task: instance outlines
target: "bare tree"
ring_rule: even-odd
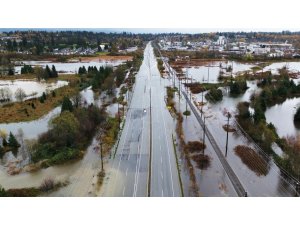
[[[10,101],[12,97],[12,93],[10,89],[6,87],[5,88],[1,88],[0,91],[0,101]]]
[[[73,97],[74,106],[77,108],[81,105],[82,101],[82,97],[80,93],[79,93]]]
[[[17,101],[23,101],[26,96],[26,95],[25,91],[21,88],[18,88],[15,93],[15,97]]]
[[[29,153],[26,150],[26,146],[24,144],[24,133],[22,128],[19,128],[17,132],[16,136],[21,146],[20,147],[19,151],[24,161],[27,157],[29,157]]]

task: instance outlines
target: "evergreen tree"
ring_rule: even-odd
[[[56,69],[54,65],[52,65],[52,76],[53,78],[57,78],[58,76],[58,71],[57,73]]]
[[[84,65],[82,69],[84,75],[85,73],[86,75],[87,71]]]
[[[295,115],[294,116],[294,122],[295,122],[299,123],[300,121],[300,106],[297,110]]]
[[[64,97],[61,109],[61,113],[65,111],[69,111],[72,112],[73,110],[73,105],[71,101],[68,97]]]
[[[50,69],[48,65],[46,65],[45,74],[45,78],[44,76],[45,79],[53,77],[52,76],[52,74]]]
[[[45,101],[47,97],[46,96],[45,92],[43,92],[42,96]]]
[[[3,143],[2,143],[4,147],[8,145],[7,141],[4,137],[3,139]]]
[[[83,74],[82,69],[83,68],[79,67],[78,72],[78,74],[82,75]]]
[[[14,71],[11,67],[8,72],[8,75],[14,75]]]
[[[0,197],[9,197],[9,195],[1,185],[0,186]]]
[[[20,147],[20,145],[13,134],[10,132],[8,142],[8,146],[13,147],[11,148],[15,148],[15,149]]]
[[[2,156],[3,156],[5,152],[3,147],[1,145],[0,147],[0,158],[2,158]]]

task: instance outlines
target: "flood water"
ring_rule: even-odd
[[[225,109],[229,110],[230,112],[234,112],[236,111],[236,107],[239,102],[248,101],[250,101],[250,97],[254,94],[260,92],[261,89],[257,87],[257,82],[255,81],[247,81],[247,84],[248,88],[245,93],[240,95],[236,97],[231,97],[229,93],[229,89],[227,88],[222,88],[223,94],[223,100],[215,103],[213,104],[209,104],[209,107],[218,111],[222,111]],[[202,93],[198,93],[200,94],[192,95],[196,97],[198,102],[202,101]],[[205,97],[203,97],[203,102],[207,102],[205,98]],[[203,95],[205,96],[205,92]]]
[[[273,63],[270,65],[265,67],[264,70],[265,71],[271,71],[273,75],[274,74],[278,74],[278,69],[280,69],[284,67],[285,66],[292,72],[299,72],[300,70],[300,62],[275,62],[277,63]]]
[[[10,152],[6,153],[0,161],[0,183],[5,189],[13,188],[34,187],[38,187],[45,178],[52,178],[58,181],[70,181],[71,184],[59,190],[55,195],[58,196],[88,196],[91,190],[85,188],[92,186],[92,183],[100,165],[99,161],[100,161],[99,153],[94,148],[98,143],[96,139],[93,139],[83,159],[73,163],[66,163],[68,164],[54,166],[31,173],[25,172],[12,176],[7,173],[8,166],[10,163],[14,163],[18,166],[22,165],[28,160],[23,158],[20,151],[19,151],[16,157]],[[17,134],[19,129],[22,129],[24,134],[24,139],[28,139],[37,138],[38,135],[48,130],[48,124],[51,118],[59,114],[61,110],[61,106],[54,109],[44,116],[37,120],[26,122],[4,124],[0,124],[0,129],[4,129],[8,132],[10,132]],[[90,87],[81,91],[82,103],[89,104],[94,103],[94,93]],[[79,184],[78,179],[84,179]],[[97,190],[93,190],[94,196]],[[83,186],[84,188],[78,189]]]
[[[16,101],[15,94],[16,90],[19,88],[23,89],[25,93],[28,97],[27,97],[23,100],[26,100],[32,98],[40,97],[43,93],[44,92],[46,93],[55,89],[68,85],[68,82],[59,80],[58,81],[49,83],[45,82],[40,82],[33,80],[10,80],[12,81],[4,80],[0,80],[0,88],[8,88],[12,93],[12,97],[11,101]]]
[[[300,129],[295,127],[295,125],[293,119],[297,109],[300,105],[300,98],[291,98],[293,99],[289,99],[285,100],[285,102],[281,104],[277,104],[267,109],[265,113],[266,121],[269,123],[273,123],[273,124],[276,128],[279,137],[295,136],[300,135]]]
[[[58,190],[57,192],[51,193],[51,195],[60,196],[87,196],[89,191],[87,187],[92,186],[92,182],[95,174],[100,165],[100,161],[99,152],[94,151],[94,147],[96,144],[96,140],[94,139],[91,144],[88,148],[86,153],[83,159],[78,161],[74,163],[66,163],[68,164],[54,166],[39,170],[40,171],[29,173],[22,173],[17,175],[11,176],[6,173],[5,166],[0,164],[0,184],[6,189],[13,188],[36,187],[40,186],[44,179],[48,178],[52,178],[56,181],[69,181],[70,184]]]
[[[244,187],[250,196],[295,196],[295,189],[282,177],[279,168],[274,163],[272,159],[265,157],[263,153],[256,149],[255,145],[246,138],[239,132],[232,133],[229,133],[228,150],[227,161],[235,172]],[[259,91],[254,80],[246,83],[249,87],[245,93],[236,98],[230,97],[227,93],[223,98],[223,100],[215,104],[211,103],[207,103],[204,108],[205,116],[207,117],[206,122],[208,128],[211,132],[220,148],[225,154],[226,136],[226,132],[222,126],[226,124],[226,118],[223,114],[224,108],[233,113],[236,109],[236,105],[241,101],[249,101],[252,92]],[[263,159],[268,169],[267,175],[258,175],[244,164],[240,158],[235,154],[234,149],[237,145],[245,145],[256,150],[257,154]],[[197,96],[197,101],[201,101],[200,95]],[[234,125],[234,122],[231,118],[230,124]]]
[[[4,123],[0,124],[0,129],[4,129],[7,133],[11,132],[15,135],[17,133],[19,129],[22,129],[24,133],[24,138],[26,139],[30,139],[35,138],[40,134],[46,132],[48,129],[48,124],[51,118],[52,118],[60,113],[61,109],[61,107],[59,106],[50,111],[50,112],[39,119],[31,121],[26,122],[8,123]]]
[[[40,66],[44,68],[48,65],[51,69],[53,64],[59,74],[74,74],[78,72],[79,67],[81,67],[85,66],[86,70],[89,66],[95,66],[98,68],[101,66],[117,66],[125,62],[124,60],[104,61],[100,60],[102,61],[79,62],[73,62],[59,63],[48,61],[23,61],[24,64],[34,66]],[[20,75],[22,66],[15,66],[15,72]]]
[[[244,71],[249,70],[255,65],[252,64],[240,63],[233,61],[227,61],[229,62],[221,61],[212,61],[207,63],[207,65],[188,68],[183,68],[183,72],[187,74],[189,78],[191,78],[196,81],[198,82],[213,83],[219,83],[218,79],[221,69],[221,67],[224,68],[231,66],[233,75],[240,72]],[[230,71],[227,75],[228,75],[232,74],[231,73]],[[226,70],[222,69],[223,73],[224,72]]]
[[[196,162],[191,159],[190,158],[196,178],[197,185],[199,189],[199,195],[203,197],[207,196],[222,197],[228,196],[231,197],[236,197],[237,195],[229,179],[220,162],[209,141],[206,141],[205,155],[208,155],[210,158],[210,162],[208,168],[198,168]],[[203,130],[193,113],[189,116],[183,116],[183,123],[182,123],[184,134],[184,138],[186,143],[190,141],[202,141],[203,134]],[[189,168],[184,164],[185,160],[181,157],[180,161],[182,165],[181,168],[181,177],[183,181],[184,191],[184,196],[192,196],[189,190]],[[186,104],[185,99],[181,96],[180,106],[177,100],[177,108],[182,112],[186,110]],[[179,150],[178,154],[180,157],[181,153]],[[175,97],[178,99],[178,96]]]

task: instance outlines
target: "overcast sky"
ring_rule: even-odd
[[[229,28],[175,28],[49,28],[0,28],[0,32],[4,32],[20,30],[22,31],[27,30],[38,30],[55,31],[74,30],[100,32],[120,32],[143,33],[186,33],[193,34],[198,33],[221,32],[238,32],[240,31],[249,32],[253,31],[258,32],[280,32],[284,30],[295,31],[300,31],[300,29],[284,29],[276,28],[278,29],[272,28],[274,29],[268,28],[270,29],[264,28]]]

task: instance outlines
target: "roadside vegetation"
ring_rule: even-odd
[[[189,189],[190,193],[194,196],[199,196],[199,188],[197,184],[196,177],[193,164],[191,160],[195,161],[197,168],[202,169],[207,169],[210,164],[210,160],[211,160],[209,156],[204,154],[204,150],[206,147],[206,145],[199,141],[193,141],[186,143],[182,124],[184,119],[181,112],[177,111],[176,105],[174,100],[175,94],[178,91],[177,88],[167,87],[167,96],[166,103],[168,107],[171,112],[177,120],[176,127],[176,131],[177,137],[179,141],[177,146],[184,160],[186,169],[189,173],[189,177],[190,181]]]
[[[234,148],[235,154],[239,156],[242,161],[245,165],[259,176],[266,176],[268,173],[270,168],[267,162],[253,149],[247,146],[239,145]]]
[[[157,59],[157,66],[161,75],[162,76],[165,70],[164,68],[162,59],[158,58]]]

